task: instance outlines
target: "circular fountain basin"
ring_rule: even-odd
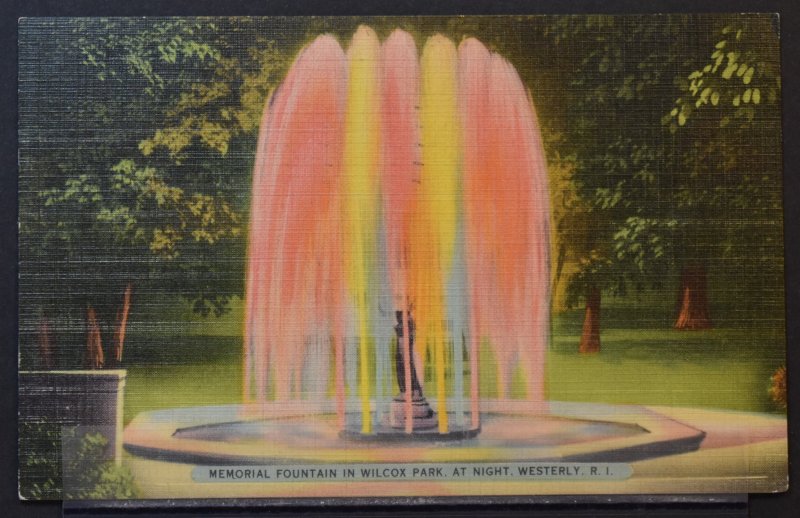
[[[131,454],[156,460],[197,464],[251,464],[325,462],[383,462],[522,461],[628,462],[696,450],[705,436],[704,432],[643,407],[556,402],[535,409],[525,401],[483,401],[481,411],[481,428],[457,437],[440,436],[435,429],[410,437],[395,430],[370,435],[341,433],[335,414],[329,403],[291,402],[173,409],[141,413],[125,430],[124,447]],[[451,414],[450,422],[469,422],[469,414],[457,421]],[[451,433],[460,433],[469,428],[456,429]]]

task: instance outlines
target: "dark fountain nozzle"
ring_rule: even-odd
[[[391,402],[388,416],[383,416],[372,434],[361,433],[357,426],[346,426],[339,435],[347,439],[385,441],[453,441],[473,438],[480,433],[480,427],[451,426],[447,432],[438,432],[438,417],[424,396],[422,387],[417,376],[414,351],[415,323],[409,311],[398,311],[394,312],[397,322],[394,328],[397,338],[397,346],[395,356],[395,371],[399,392]],[[407,382],[411,390],[411,407],[412,433],[405,433],[407,414]],[[405,358],[404,328],[408,330],[408,344],[409,358]],[[406,376],[406,361],[410,367],[410,381]],[[403,322],[406,314],[407,321]]]
[[[409,334],[408,344],[410,371],[411,378],[410,382],[412,405],[413,430],[422,430],[436,427],[438,423],[436,415],[425,398],[416,373],[413,350],[415,333],[414,320],[410,317],[410,312],[405,312],[408,316],[407,323]],[[397,345],[395,357],[395,373],[400,393],[391,402],[389,421],[392,428],[405,428],[407,413],[405,405],[407,397],[406,390],[407,390],[405,348],[403,342],[404,332],[403,311],[395,311],[397,324],[394,328],[397,338]]]

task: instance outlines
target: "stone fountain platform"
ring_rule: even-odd
[[[436,440],[435,434],[428,432],[406,440],[365,440],[341,433],[329,403],[314,404],[307,402],[276,403],[171,409],[141,413],[124,431],[124,449],[135,456],[161,461],[207,465],[214,464],[251,465],[285,463],[370,462],[374,463],[425,462],[559,461],[570,462],[629,462],[697,450],[706,435],[704,431],[645,407],[561,402],[549,402],[546,411],[523,401],[484,401],[481,410],[481,430],[478,436],[465,436],[463,440]],[[449,421],[457,422],[452,414]],[[468,413],[462,420],[469,421]]]
[[[340,438],[331,409],[321,405],[316,416],[308,416],[309,405],[243,405],[174,409],[141,413],[124,431],[125,460],[145,498],[303,498],[312,503],[342,498],[359,499],[381,497],[409,502],[408,497],[465,500],[469,497],[538,495],[679,494],[764,492],[784,491],[787,486],[787,433],[785,416],[704,408],[658,407],[550,402],[546,409],[512,408],[521,402],[485,402],[483,406],[482,434],[471,440],[438,443],[426,441],[388,442],[349,440]],[[228,483],[200,483],[193,481],[194,464],[264,464],[418,462],[458,462],[471,460],[487,462],[547,460],[552,461],[627,462],[633,474],[627,480],[596,480],[408,481],[355,481],[346,483],[310,481]],[[320,426],[297,426],[309,418]]]

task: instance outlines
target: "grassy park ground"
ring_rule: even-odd
[[[604,308],[601,353],[581,356],[577,351],[583,315],[580,309],[554,314],[551,347],[547,357],[547,395],[552,400],[715,408],[759,412],[780,412],[779,408],[770,400],[768,393],[770,375],[785,361],[785,342],[783,325],[759,318],[746,321],[756,323],[744,325],[742,321],[719,319],[714,329],[701,331],[678,331],[671,328],[672,312],[665,305],[651,300],[609,299]],[[127,346],[128,375],[125,394],[125,424],[141,412],[163,408],[241,403],[241,367],[242,363],[241,308],[236,305],[224,317],[198,317],[178,303],[168,309],[162,308],[157,319],[152,315],[139,315],[139,322],[151,322],[133,327]],[[171,322],[172,336],[155,332],[152,326],[153,322]]]

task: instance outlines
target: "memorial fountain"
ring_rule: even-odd
[[[526,379],[527,398],[534,406],[543,402],[543,364],[548,335],[548,258],[549,214],[546,165],[537,121],[527,92],[512,65],[471,38],[458,47],[438,34],[428,40],[419,56],[412,36],[397,30],[382,45],[373,31],[363,26],[356,33],[346,54],[331,36],[321,36],[302,52],[266,109],[256,160],[252,205],[247,287],[244,388],[246,400],[327,398],[330,372],[340,428],[367,435],[400,429],[408,434],[430,426],[412,418],[414,403],[429,412],[420,388],[410,386],[417,378],[436,402],[437,432],[443,437],[480,427],[478,376],[494,377],[501,398],[509,393],[513,366],[520,362]],[[496,371],[482,374],[479,360],[481,343],[490,348]],[[405,380],[395,401],[405,405],[392,404],[394,379]],[[346,412],[348,395],[361,406],[358,413]]]
[[[134,455],[171,462],[252,464],[276,462],[422,462],[527,460],[626,461],[697,449],[704,433],[640,407],[547,402],[545,395],[545,358],[549,337],[549,199],[545,154],[532,98],[511,63],[471,37],[458,44],[435,34],[419,50],[411,34],[398,30],[382,42],[370,28],[360,26],[345,52],[334,37],[322,34],[302,50],[264,109],[254,166],[247,266],[242,405],[176,409],[141,414],[126,430],[125,447]]]

